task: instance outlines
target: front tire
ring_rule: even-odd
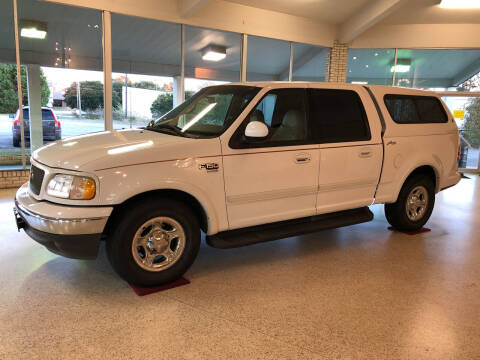
[[[196,258],[200,245],[200,228],[198,219],[190,208],[181,202],[168,199],[158,198],[154,200],[139,201],[128,208],[113,225],[114,229],[107,241],[107,252],[109,260],[113,268],[123,279],[132,284],[142,286],[149,286],[165,284],[177,280],[186,272]]]
[[[415,231],[421,229],[429,219],[433,210],[435,199],[435,187],[433,181],[428,177],[424,175],[416,175],[408,179],[404,184],[395,203],[385,204],[385,213],[387,221],[396,229],[403,231]]]

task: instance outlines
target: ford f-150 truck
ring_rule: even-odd
[[[384,203],[387,221],[399,230],[417,230],[427,222],[433,210],[436,193],[457,183],[461,177],[457,171],[459,140],[457,126],[442,100],[432,92],[389,87],[325,83],[286,83],[267,82],[231,84],[207,87],[145,128],[103,132],[68,138],[42,147],[32,154],[30,180],[17,191],[14,209],[18,227],[53,252],[72,258],[96,258],[101,239],[105,240],[109,260],[119,275],[131,283],[148,286],[172,281],[184,274],[193,262],[199,250],[202,230],[209,245],[220,248],[230,248],[368,221],[374,218],[368,205]]]

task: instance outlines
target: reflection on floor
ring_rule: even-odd
[[[324,358],[372,359],[381,358],[478,359],[480,355],[480,184],[478,176],[469,174],[470,179],[462,179],[460,184],[439,194],[433,216],[428,225],[433,231],[413,236],[388,231],[382,207],[374,205],[375,220],[370,223],[231,250],[219,250],[203,245],[197,260],[186,276],[192,284],[140,298],[112,272],[103,250],[96,261],[75,261],[53,255],[15,228],[12,212],[14,190],[0,190],[0,339],[0,359],[116,358],[203,359],[224,358],[295,359]]]

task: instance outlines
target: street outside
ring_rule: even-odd
[[[62,138],[65,138],[95,132],[104,131],[104,118],[94,119],[86,119],[78,118],[73,115],[69,115],[56,112],[57,117],[61,124],[62,134]],[[12,142],[12,120],[8,114],[0,114],[0,151],[2,156],[7,154],[12,155],[21,153],[21,148],[14,148]],[[145,126],[143,122],[135,123],[131,125],[127,122],[114,121],[114,128],[117,129]],[[27,147],[29,144],[27,141]]]

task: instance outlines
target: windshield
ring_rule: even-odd
[[[240,114],[258,92],[260,88],[251,86],[233,85],[222,85],[203,88],[193,96],[155,121],[146,128],[150,130],[164,131],[174,130],[173,134],[186,136],[215,137],[223,133]]]

